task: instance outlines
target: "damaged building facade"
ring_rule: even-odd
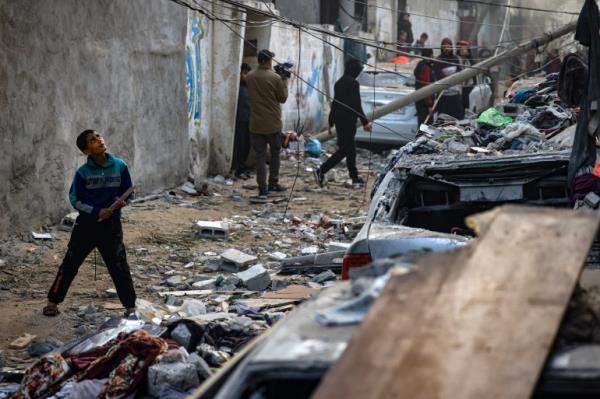
[[[85,4],[74,0],[59,0],[51,2],[0,0],[0,139],[5,153],[0,162],[0,236],[55,223],[70,209],[67,194],[75,169],[86,160],[75,146],[76,135],[86,128],[95,128],[105,136],[110,151],[123,158],[130,166],[139,196],[179,184],[189,176],[199,180],[208,175],[228,173],[231,165],[240,64],[245,60],[256,66],[255,50],[243,40],[253,40],[259,48],[272,48],[280,60],[292,61],[306,83],[292,79],[289,84],[290,96],[284,107],[285,130],[302,127],[317,130],[326,123],[329,96],[335,81],[343,72],[342,55],[333,53],[330,47],[316,37],[286,29],[283,25],[248,22],[248,27],[224,24],[207,16],[214,14],[227,19],[246,20],[246,14],[228,8],[206,5],[208,13],[203,14],[165,0],[119,2],[112,0],[103,0]],[[252,6],[270,10],[263,3],[247,2]]]

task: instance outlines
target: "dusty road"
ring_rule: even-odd
[[[208,196],[195,196],[186,194],[178,188],[162,193],[160,198],[133,204],[124,213],[123,224],[129,262],[138,297],[156,303],[164,302],[157,292],[171,289],[165,281],[169,276],[181,275],[184,280],[192,281],[199,276],[205,278],[227,273],[207,271],[206,265],[225,249],[234,248],[253,253],[274,273],[278,267],[269,258],[269,252],[279,251],[291,256],[299,255],[302,248],[311,245],[319,245],[322,251],[327,240],[341,240],[330,231],[318,229],[311,235],[293,228],[292,217],[296,216],[306,222],[315,221],[323,214],[336,219],[341,219],[364,215],[368,205],[368,189],[346,187],[347,175],[343,164],[338,167],[336,180],[323,189],[317,189],[308,165],[301,164],[293,198],[289,203],[285,221],[282,215],[288,201],[270,205],[251,203],[249,199],[256,194],[255,180],[237,181],[231,185],[210,183]],[[122,313],[118,300],[106,290],[114,287],[99,255],[90,254],[81,268],[61,308],[61,314],[54,318],[44,317],[40,312],[46,301],[46,295],[65,252],[70,233],[52,228],[56,239],[51,241],[33,240],[28,233],[0,243],[0,350],[3,354],[5,366],[22,368],[32,362],[27,350],[10,350],[9,344],[24,333],[34,334],[41,340],[51,337],[66,343],[77,337],[93,332],[110,317]],[[202,239],[196,236],[194,222],[198,220],[221,220],[227,219],[233,226],[228,241]],[[282,164],[281,184],[291,188],[296,172],[296,162],[286,159]],[[367,173],[367,161],[363,154],[361,172],[364,177]],[[241,193],[241,200],[237,201],[231,196],[234,191]],[[374,178],[370,175],[369,186]]]

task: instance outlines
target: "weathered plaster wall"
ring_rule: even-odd
[[[440,48],[441,40],[445,37],[450,37],[455,43],[458,39],[459,25],[457,13],[457,2],[442,0],[432,0],[424,1],[411,0],[407,1],[407,11],[411,14],[410,19],[412,23],[412,29],[415,40],[425,31],[429,36],[428,45],[436,48]],[[439,19],[434,19],[423,16],[426,15],[439,17]],[[437,55],[439,51],[434,52]]]
[[[239,83],[239,68],[242,61],[243,29],[234,25],[225,25],[218,21],[211,21],[197,12],[189,12],[187,20],[187,33],[185,50],[186,64],[187,113],[188,131],[191,147],[191,173],[197,180],[209,174],[224,174],[230,170],[235,122],[235,115]],[[212,8],[212,12],[227,19],[242,19],[242,13],[233,13],[224,7]],[[236,35],[227,26],[235,30]]]
[[[72,0],[0,0],[0,140],[4,154],[0,159],[0,236],[44,223],[56,222],[70,207],[67,201],[67,191],[76,168],[84,159],[74,144],[76,135],[85,128],[96,128],[105,136],[111,151],[126,160],[130,166],[139,191],[144,192],[177,184],[187,175],[189,164],[189,147],[186,133],[185,56],[185,41],[187,14],[186,9],[166,1],[128,0],[98,0],[87,2]]]
[[[333,95],[333,85],[343,72],[343,53],[324,43],[319,37],[326,40],[339,48],[343,47],[341,40],[336,38],[314,32],[308,33],[304,32],[299,35],[298,29],[280,24],[273,24],[270,36],[271,40],[270,47],[275,53],[278,61],[282,62],[289,61],[294,64],[294,69],[301,76],[302,81],[294,76],[288,81],[289,96],[287,101],[283,106],[284,130],[298,130],[304,126],[305,131],[318,131],[326,126],[330,105],[330,99]]]
[[[289,19],[309,24],[316,24],[320,22],[320,0],[305,0],[301,1],[295,0],[277,0],[277,9],[281,15]]]

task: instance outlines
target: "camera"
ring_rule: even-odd
[[[291,72],[288,70],[293,67],[293,63],[285,62],[287,63],[282,63],[275,65],[273,69],[274,69],[275,73],[276,73],[281,76],[282,79],[289,79],[291,76]]]

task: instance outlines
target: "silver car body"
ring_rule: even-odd
[[[363,110],[369,120],[374,109],[388,104],[414,91],[414,79],[407,72],[385,72],[365,71],[359,76],[360,90]],[[388,145],[392,147],[398,147],[414,139],[418,129],[415,104],[411,104],[375,120],[370,134],[360,127],[357,131],[355,141],[359,143],[370,144]]]

